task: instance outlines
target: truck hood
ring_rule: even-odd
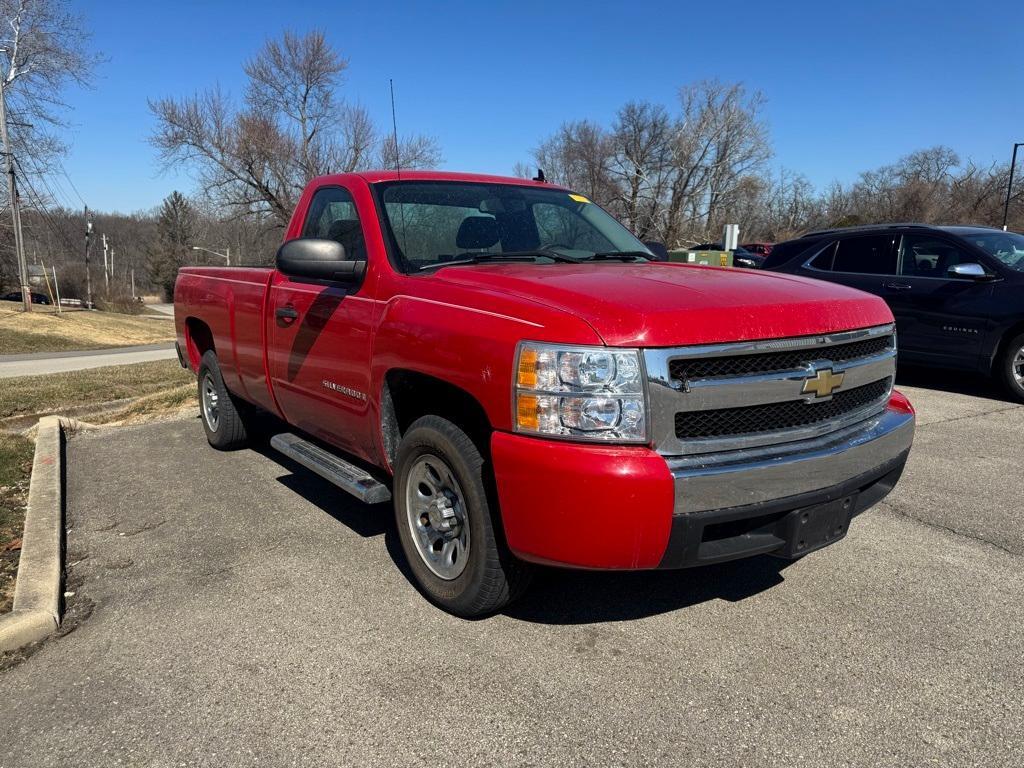
[[[572,265],[500,264],[441,268],[431,278],[466,288],[503,293],[530,302],[538,302],[584,319],[608,345],[654,347],[766,339],[834,332],[893,322],[891,313],[882,299],[841,285],[789,275],[748,270],[661,263],[657,264],[610,263]]]

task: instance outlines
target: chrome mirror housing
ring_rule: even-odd
[[[992,277],[984,268],[981,264],[971,262],[958,264],[951,266],[948,271],[949,276],[979,280],[983,280]]]

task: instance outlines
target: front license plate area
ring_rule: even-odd
[[[785,534],[785,546],[775,553],[784,557],[795,558],[829,545],[845,537],[855,508],[856,494],[833,501],[795,510],[786,517]]]

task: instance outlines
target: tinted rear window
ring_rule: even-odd
[[[799,254],[813,246],[818,241],[810,239],[799,239],[785,242],[775,245],[762,266],[763,269],[770,269],[784,264]]]
[[[827,271],[832,271],[834,260],[836,250],[837,242],[832,242],[822,249],[809,265],[811,268]]]
[[[892,236],[887,234],[845,238],[840,241],[834,258],[833,271],[840,272],[868,274],[896,274],[896,254],[892,246]]]

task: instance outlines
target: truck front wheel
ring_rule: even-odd
[[[528,580],[528,566],[514,558],[496,532],[487,493],[484,461],[478,448],[468,436],[452,422],[437,416],[426,416],[414,421],[400,443],[396,464],[394,502],[399,539],[413,575],[424,593],[434,602],[451,613],[465,617],[486,615],[499,610],[521,593]]]
[[[243,412],[245,405],[236,401],[224,385],[216,355],[213,351],[207,351],[202,357],[198,371],[198,391],[201,417],[209,444],[220,450],[230,450],[244,446],[249,440]]]

